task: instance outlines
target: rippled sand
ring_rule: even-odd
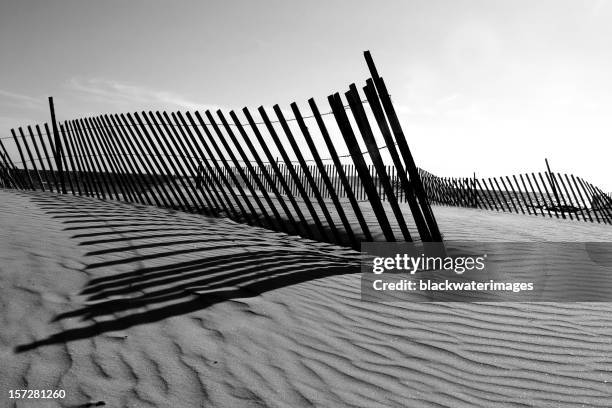
[[[612,305],[608,303],[587,304],[469,303],[368,303],[360,301],[359,258],[356,252],[231,222],[147,207],[53,194],[0,191],[0,406],[13,404],[7,397],[9,389],[65,389],[67,396],[63,401],[21,401],[16,406],[205,407],[543,407],[610,406],[612,399]],[[612,241],[611,226],[446,207],[433,208],[447,239],[514,241]]]

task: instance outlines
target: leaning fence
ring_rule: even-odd
[[[429,199],[431,203],[451,206],[470,207],[496,211],[534,215],[554,218],[612,224],[612,197],[593,184],[571,174],[564,174],[550,171],[515,174],[510,176],[485,178],[457,178],[439,177],[419,168],[420,175]]]
[[[50,97],[52,123],[10,130],[14,149],[8,149],[0,138],[0,180],[5,187],[29,190],[46,190],[105,199],[113,199],[231,218],[237,221],[311,238],[359,248],[361,241],[441,241],[442,237],[429,203],[426,191],[402,130],[383,78],[379,76],[370,54],[366,51],[365,56],[371,75],[362,89],[365,99],[353,83],[343,95],[335,93],[326,98],[331,111],[322,113],[313,98],[308,100],[310,114],[304,116],[296,103],[292,103],[289,111],[273,106],[274,117],[263,107],[258,108],[258,119],[245,107],[241,118],[232,110],[228,115],[219,110],[215,112],[146,112],[130,114],[113,114],[57,122]],[[387,150],[396,172],[389,176],[381,154],[383,148]],[[341,144],[349,153],[344,157],[337,152]],[[306,117],[315,121],[311,127],[306,124]],[[399,205],[406,201],[409,210]],[[327,113],[333,120],[324,120]]]
[[[344,173],[354,195],[358,202],[368,201],[368,195],[364,185],[359,178],[359,173],[355,164],[340,164],[340,171],[335,165],[324,163],[322,172],[316,165],[308,165],[304,168],[296,167],[298,183],[288,177],[289,173],[288,167],[283,163],[276,162],[282,177],[272,177],[271,183],[264,182],[262,188],[271,193],[275,188],[282,189],[282,180],[286,181],[292,195],[299,195],[300,184],[304,186],[307,195],[312,198],[316,197],[315,187],[324,199],[331,199],[330,190],[326,189],[324,179],[325,172],[335,190],[338,198],[348,199],[348,190],[343,188],[340,172]],[[395,167],[387,164],[383,167],[386,175],[389,180],[393,194],[399,203],[407,203],[408,198],[404,193],[399,176]],[[242,169],[235,167],[228,169],[221,169],[224,176],[231,180],[235,180],[243,187],[254,182],[253,175],[247,174],[246,179],[242,179],[240,175],[246,173],[247,168],[243,164]],[[375,165],[367,164],[366,169],[373,182],[375,189],[382,201],[387,203],[388,199],[385,192],[383,179],[379,176]],[[206,173],[204,166],[199,167],[195,183],[199,186],[204,185],[206,179],[210,179],[211,175]],[[261,174],[265,171],[272,172],[272,165],[265,165],[265,168],[256,168],[256,173]],[[307,184],[306,170],[312,175],[314,182],[314,188]],[[214,178],[222,175],[215,171]]]
[[[420,168],[418,170],[430,203],[449,206],[468,207],[490,210],[594,222],[612,224],[612,196],[594,185],[575,175],[548,172],[518,174],[505,177],[479,178],[450,178],[438,177]],[[342,169],[358,201],[367,201],[367,193],[353,164],[343,164]],[[397,169],[391,165],[385,165],[385,171],[390,181],[395,195],[400,203],[406,203]],[[373,165],[366,166],[381,200],[386,201],[384,186]],[[225,171],[228,178],[238,180],[243,186],[254,182],[248,177],[244,180],[240,179],[240,171],[235,167]],[[339,185],[339,178],[334,165],[325,164],[325,170],[334,184]],[[320,173],[315,165],[309,165],[308,169],[313,176],[316,185],[322,187],[323,181]],[[289,190],[294,194],[299,194],[297,184],[288,180]],[[305,180],[305,175],[302,169],[298,167],[297,172],[299,180]],[[278,163],[282,175],[286,175],[288,171],[284,164]],[[203,183],[205,169],[200,169],[198,183]],[[346,198],[344,190],[338,189],[338,197]],[[321,193],[325,199],[330,198],[327,192],[321,187]],[[306,192],[310,197],[314,197],[314,192],[306,186]],[[280,178],[272,180],[280,189]],[[273,186],[265,184],[263,188],[272,191]],[[235,174],[230,178],[229,171]]]

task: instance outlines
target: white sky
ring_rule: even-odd
[[[344,92],[353,81],[360,87],[368,75],[362,52],[369,48],[389,88],[418,165],[438,175],[447,176],[492,176],[544,170],[544,157],[548,157],[554,171],[574,173],[612,192],[609,162],[612,133],[612,2],[603,0],[583,1],[334,1],[170,1],[0,0],[0,136],[9,136],[9,128],[48,121],[47,96],[53,95],[60,120],[105,113],[155,109],[180,110],[219,107],[237,110],[279,104],[288,111],[290,102],[296,101],[305,113],[307,99],[314,96],[322,111],[329,110],[325,98],[334,91]]]

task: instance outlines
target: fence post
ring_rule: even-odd
[[[354,213],[360,225],[366,241],[374,241],[362,211],[358,203],[357,193],[351,184],[350,180],[347,176],[347,172],[339,157],[335,146],[327,129],[314,99],[310,98],[308,102],[312,111],[333,163],[333,167],[330,165],[331,170],[335,168],[336,178],[335,176],[336,185],[335,187],[337,191],[343,191],[344,197],[348,198]],[[331,101],[330,96],[327,100]]]
[[[390,129],[385,118],[383,109],[381,105],[372,80],[368,79],[364,88],[363,88],[371,108],[394,164],[393,170],[397,169],[398,180],[393,173],[392,180],[395,184],[392,188],[391,192],[393,197],[392,201],[398,199],[403,195],[404,201],[408,201],[410,208],[420,236],[423,241],[432,241],[432,237],[430,231],[419,204],[412,185],[408,179],[408,176],[395,146],[395,142]]]
[[[328,100],[339,128],[351,155],[357,171],[361,180],[361,183],[365,190],[369,201],[384,235],[387,241],[396,241],[396,240],[383,205],[381,198],[378,194],[367,165],[363,157],[358,143],[339,95],[337,92],[336,94],[328,96]]]
[[[293,135],[278,105],[274,105],[273,109],[279,121],[291,148],[294,152],[299,164],[297,171],[287,154],[289,148],[285,149],[273,128],[268,125],[268,118],[263,109],[261,107],[259,110],[266,125],[280,153],[287,165],[287,168],[294,181],[296,191],[296,195],[302,195],[304,203],[310,213],[320,235],[323,241],[328,234],[321,221],[309,197],[307,190],[308,186],[304,181],[302,175],[306,177],[312,189],[316,188],[311,174],[307,172],[307,165],[301,153]],[[330,228],[335,229],[335,226],[327,209],[317,189],[314,194],[321,208]],[[334,237],[330,236],[330,242],[333,242]]]
[[[24,168],[25,175],[27,178],[28,183],[31,190],[35,190],[35,187],[29,171],[27,165],[26,160],[23,154],[23,151],[20,144],[14,129],[11,129],[11,133],[18,149],[19,155]]]
[[[7,150],[4,145],[0,137],[0,148],[2,148],[4,160],[5,160],[7,167],[14,171],[14,179],[20,189],[27,189],[26,185],[20,175],[17,168],[9,155]]]
[[[209,187],[211,199],[214,195],[222,210],[231,218],[239,219],[240,217],[225,190],[220,180],[217,176],[216,170],[211,163],[214,160],[207,156],[202,149],[203,148],[208,152],[208,147],[202,144],[202,148],[198,142],[198,138],[203,141],[203,137],[194,122],[192,125],[194,129],[193,133],[179,110],[175,113],[171,113],[179,129],[183,129],[187,135],[191,144],[196,149],[201,165],[203,178],[202,182]]]
[[[482,207],[479,202],[479,198],[477,186],[477,181],[476,174],[474,171],[472,182],[473,186],[474,206],[475,208],[479,208]]]
[[[67,172],[67,177],[69,186],[72,194],[75,195],[75,189],[71,177],[71,173],[75,173],[72,155],[67,142],[64,128],[62,124],[60,124],[60,134],[62,135],[64,142],[64,146],[67,152],[67,155],[63,155],[63,161],[64,167]],[[69,166],[68,157],[70,159],[71,169]],[[80,187],[78,190],[80,196]],[[75,181],[78,183],[78,180]]]
[[[553,201],[548,190],[544,181],[544,179],[541,172],[537,173],[541,181],[542,185],[543,188],[546,193],[546,196],[551,203],[551,205],[547,207],[550,216],[551,208],[555,214],[556,218],[560,218],[559,217],[558,213],[553,205]],[[550,183],[550,177],[549,179],[549,185]],[[537,181],[536,179],[536,183],[537,185]]]
[[[63,171],[62,158],[63,152],[59,130],[57,124],[54,107],[53,97],[48,97],[50,112],[52,126],[54,138],[54,142],[55,148],[53,151],[54,157],[58,171],[59,181],[61,188],[62,194],[67,194],[64,178]]]
[[[72,130],[71,125],[68,121],[65,121],[63,126],[66,132],[67,145],[69,149],[71,149],[74,160],[77,170],[77,184],[79,191],[79,195],[85,194],[85,195],[89,196],[88,190],[92,190],[89,185],[89,181],[86,177],[86,175],[82,161],[83,158],[81,157],[75,140],[76,138],[76,133]],[[82,185],[82,192],[80,189]]]
[[[47,183],[49,189],[52,193],[53,188],[49,178],[49,174],[46,170],[44,164],[40,151],[36,142],[35,136],[31,126],[27,127],[29,135],[41,168],[42,175]],[[44,186],[43,189],[44,192]]]
[[[44,184],[35,162],[35,159],[28,144],[27,139],[23,130],[20,126],[19,129],[19,133],[22,139],[28,159],[32,165],[33,171],[36,178],[40,185],[42,191],[45,191]]]
[[[557,208],[559,208],[562,204],[561,202],[557,191],[555,179],[550,169],[550,167],[547,158],[545,158],[545,161],[547,169],[547,174],[549,179],[549,183],[556,201]],[[562,218],[565,219],[565,215],[563,211],[561,211]]]
[[[369,124],[366,113],[360,100],[359,94],[355,85],[351,83],[350,90],[345,94],[359,130],[373,164],[376,176],[377,193],[381,199],[386,196],[393,212],[403,237],[405,241],[412,242],[413,240],[408,229],[396,196],[395,195],[385,167],[378,147],[376,143],[372,129]],[[425,236],[425,240],[430,239],[428,232]],[[426,231],[425,228],[420,231]]]
[[[593,217],[592,219],[591,212],[593,211],[590,211],[587,203],[583,197],[580,187],[580,185],[577,181],[573,174],[572,176],[571,174],[572,181],[574,185],[582,203],[582,205],[584,208],[584,210],[589,217],[590,221],[593,222]],[[585,190],[585,194],[586,196],[586,192]]]
[[[371,55],[369,51],[365,51],[364,56],[380,99],[396,139],[396,142],[405,162],[406,167],[412,182],[424,216],[429,225],[431,235],[434,242],[442,242],[442,236],[440,232],[421,180],[415,163],[393,106],[388,92],[383,80],[379,75]]]

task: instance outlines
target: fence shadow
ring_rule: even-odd
[[[167,211],[151,208],[145,213],[142,208],[114,202],[105,202],[92,199],[39,195],[33,199],[53,218],[59,221],[86,252],[89,262],[83,270],[91,278],[80,294],[83,300],[78,308],[55,317],[54,322],[77,318],[85,325],[67,329],[43,339],[17,346],[15,352],[24,352],[43,346],[83,339],[194,312],[230,299],[251,297],[276,289],[312,280],[335,275],[359,273],[359,253],[332,245],[306,241],[262,229],[250,228],[225,220],[182,214],[173,214]]]

